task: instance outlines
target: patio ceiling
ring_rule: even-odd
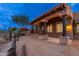
[[[70,11],[70,7],[65,4],[61,4],[57,6],[43,15],[39,17],[34,21],[30,24],[37,25],[39,25],[41,22],[46,21],[47,22],[51,19],[55,18],[56,17],[60,17],[64,15],[68,15],[72,17],[72,12]],[[66,11],[65,8],[61,7],[64,5],[66,7]]]

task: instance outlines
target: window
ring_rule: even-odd
[[[51,24],[47,26],[47,32],[53,32],[53,25]]]
[[[79,32],[79,24],[77,24],[77,32]]]
[[[56,26],[56,32],[62,32],[63,26],[62,28],[62,23],[57,23]]]
[[[53,27],[52,29],[53,25],[51,23],[50,26],[50,32],[53,32]]]

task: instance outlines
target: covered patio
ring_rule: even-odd
[[[70,39],[73,39],[73,30],[74,32],[73,27],[73,15],[70,8],[67,4],[63,3],[62,3],[58,5],[57,6],[50,10],[46,13],[36,19],[35,21],[31,22],[32,28],[33,33],[36,34],[42,34],[40,35],[45,34],[49,36],[56,37],[60,37],[60,36],[64,37],[69,36]]]

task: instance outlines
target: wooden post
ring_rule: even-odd
[[[47,30],[46,28],[48,20],[47,19],[43,19],[45,20],[42,20],[44,28],[43,29],[45,35]]]
[[[66,15],[62,16],[63,18],[63,36],[66,36]]]
[[[39,26],[39,34],[42,34],[42,26]]]
[[[38,35],[39,34],[41,34],[41,29],[39,25],[37,28]]]
[[[34,34],[34,26],[32,24],[31,32]]]
[[[46,34],[46,28],[47,24],[48,23],[44,22],[44,34]]]
[[[36,24],[36,35],[38,32],[38,26]]]
[[[73,33],[75,36],[76,28],[76,24],[74,19],[73,21]]]
[[[36,34],[36,26],[34,26],[34,34]]]
[[[38,25],[36,25],[36,34],[38,34]]]

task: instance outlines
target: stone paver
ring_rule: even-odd
[[[24,36],[26,37],[21,37],[19,41],[17,41],[17,46],[16,51],[18,56],[21,56],[23,54],[22,51],[22,46],[25,45],[26,47],[26,52],[27,56],[79,56],[79,49],[72,46],[60,45],[54,43],[50,43],[46,41],[42,40],[31,39],[33,38],[29,36]]]

